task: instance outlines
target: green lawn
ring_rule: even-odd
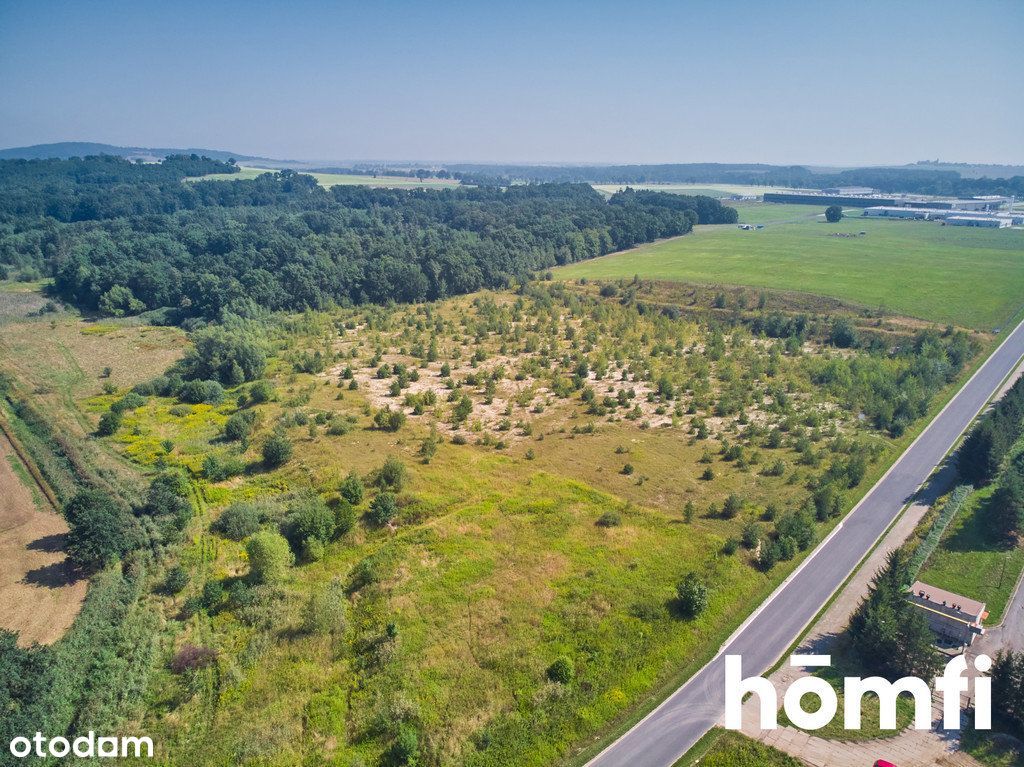
[[[770,225],[759,231],[743,231],[734,226],[701,226],[689,235],[557,269],[556,276],[567,279],[586,277],[593,279],[641,278],[719,284],[736,284],[821,294],[939,322],[947,322],[989,331],[1008,321],[1024,302],[1024,231],[1012,229],[984,230],[940,226],[937,222],[877,221],[855,217],[833,224],[819,223],[820,219]],[[743,220],[753,221],[755,216],[789,216],[792,210],[774,211],[771,204],[743,206]],[[809,215],[818,211],[815,206],[777,206],[781,208],[804,208]],[[835,237],[832,233],[856,233],[864,230],[865,236]]]
[[[802,762],[770,746],[765,745],[738,732],[714,728],[674,767],[688,767],[698,764],[702,767],[802,767]]]
[[[721,183],[688,184],[684,183],[642,183],[638,184],[593,184],[595,189],[609,195],[628,186],[634,189],[660,191],[672,193],[694,195],[705,195],[717,197],[725,197],[733,195],[760,195],[766,192],[795,191],[799,190],[757,185],[748,185]]]
[[[1010,547],[992,539],[985,528],[985,510],[996,485],[992,485],[975,493],[967,500],[961,513],[952,521],[939,546],[922,568],[919,579],[929,584],[985,602],[989,612],[988,625],[995,625],[999,623],[1024,564],[1024,549]]]

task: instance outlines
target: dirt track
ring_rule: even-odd
[[[87,589],[87,580],[77,575],[67,562],[63,551],[64,539],[67,529],[64,519],[54,511],[38,487],[32,490],[13,468],[13,463],[19,461],[8,439],[0,431],[0,627],[19,632],[19,644],[52,643],[61,637],[77,616]]]

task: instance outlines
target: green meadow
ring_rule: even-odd
[[[808,218],[791,223],[771,223],[769,217],[782,216],[784,221],[798,210],[777,210],[770,203],[741,206],[741,221],[767,224],[763,230],[744,231],[734,226],[700,226],[692,234],[554,270],[557,278],[611,280],[639,276],[646,279],[753,286],[820,294],[923,319],[990,331],[1006,323],[1024,303],[1024,231],[1015,229],[989,230],[943,226],[933,222],[877,221],[854,217],[829,225],[819,218]],[[803,208],[808,215],[822,212],[811,206],[777,206],[781,208]]]
[[[459,186],[459,182],[455,180],[431,178],[422,180],[401,176],[381,176],[375,177],[362,175],[327,173],[307,173],[315,178],[322,186],[329,187],[337,185],[362,185],[386,188],[445,188]],[[189,180],[247,180],[255,178],[262,174],[275,172],[271,169],[241,166],[239,172],[232,174],[213,174]]]

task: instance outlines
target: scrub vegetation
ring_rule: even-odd
[[[833,526],[888,464],[991,340],[985,335],[867,311],[835,300],[744,289],[667,285],[640,280],[556,282],[536,272],[601,250],[656,236],[722,210],[715,201],[637,193],[606,202],[590,189],[535,187],[516,192],[330,192],[288,173],[250,181],[138,184],[132,168],[113,199],[100,198],[91,219],[51,216],[3,231],[10,277],[36,265],[89,319],[55,305],[53,312],[10,320],[1,339],[5,412],[69,525],[65,550],[92,583],[78,620],[50,647],[18,647],[12,634],[0,635],[5,695],[26,703],[4,726],[15,732],[39,720],[53,733],[112,730],[129,720],[180,764],[552,765],[632,712],[654,690],[700,664]],[[275,243],[308,273],[277,283],[279,302],[257,307],[226,288],[273,257]],[[189,207],[125,220],[114,204],[173,199],[185,188],[209,203],[201,216]],[[307,215],[291,195],[322,205],[329,221],[324,234],[288,229]],[[174,282],[163,268],[176,259],[191,270],[217,262],[217,270]],[[344,258],[326,244],[349,227],[366,229]],[[143,231],[165,243],[168,260],[126,244]],[[409,303],[386,302],[390,280],[425,289]],[[451,268],[482,278],[454,286],[431,268],[451,256]],[[173,300],[167,306],[132,281],[147,273]],[[235,232],[217,256],[213,221]],[[65,199],[81,206],[92,192],[72,185]],[[89,245],[96,236],[118,255],[102,259]],[[332,280],[331,269],[353,267],[351,283]],[[278,229],[292,234],[266,243],[258,238]]]

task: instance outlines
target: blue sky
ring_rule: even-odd
[[[199,146],[281,158],[579,162],[749,162],[842,164],[911,162],[922,159],[1024,164],[1024,97],[1024,4],[1021,0],[748,2],[738,0],[655,2],[307,2],[64,2],[0,0],[0,147],[74,139],[144,146]]]

